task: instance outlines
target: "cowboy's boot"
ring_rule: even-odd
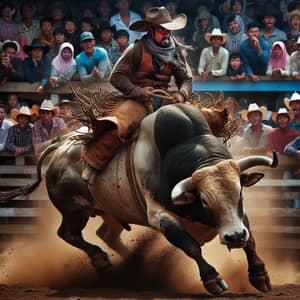
[[[104,169],[107,164],[117,151],[123,143],[121,139],[119,138],[117,129],[113,129],[103,133],[98,140],[92,142],[84,146],[83,153],[83,160],[82,179],[87,182],[90,187],[94,183],[98,172]]]

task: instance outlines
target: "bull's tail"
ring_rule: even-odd
[[[35,190],[39,185],[42,180],[42,164],[44,160],[48,155],[50,153],[57,149],[60,143],[59,144],[59,141],[53,144],[49,145],[42,153],[38,161],[37,168],[37,178],[35,182],[31,184],[11,190],[10,191],[0,192],[0,204],[4,204],[8,201],[15,198],[19,196],[25,196],[29,194]]]

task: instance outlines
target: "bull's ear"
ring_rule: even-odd
[[[264,174],[262,173],[255,172],[251,173],[245,173],[241,174],[240,178],[241,184],[242,186],[246,186],[247,187],[251,186],[255,184],[259,181],[264,177]]]
[[[177,198],[172,201],[174,205],[188,205],[194,203],[196,199],[195,195],[191,192],[185,191],[181,196]]]

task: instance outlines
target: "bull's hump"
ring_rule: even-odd
[[[160,109],[157,114],[154,126],[154,135],[156,144],[161,154],[163,154],[173,147],[177,146],[196,136],[209,135],[211,134],[208,124],[205,118],[202,113],[195,109],[189,106],[180,104],[166,106]]]

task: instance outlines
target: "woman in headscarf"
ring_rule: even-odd
[[[274,77],[289,76],[290,74],[290,58],[287,52],[285,45],[282,41],[276,41],[272,46],[270,53],[270,57],[267,69],[266,75],[272,76]]]
[[[52,87],[55,87],[60,86],[71,80],[76,71],[76,62],[74,58],[74,49],[72,44],[68,42],[65,42],[60,46],[58,55],[53,59],[51,66],[51,76],[49,81]]]

